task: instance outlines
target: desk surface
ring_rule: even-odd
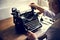
[[[49,20],[52,19],[46,16],[41,16],[41,14],[38,18],[40,22],[42,25],[43,26],[39,29],[37,30],[40,30],[36,32],[37,37],[43,36],[46,32],[48,29],[53,23],[53,22]],[[44,21],[41,22],[40,19],[42,17]]]
[[[2,36],[4,38],[3,40],[25,40],[27,38],[27,36],[23,34],[23,35],[17,35],[17,34],[15,34],[15,28],[13,27],[8,29],[1,33],[0,36]],[[48,28],[53,24],[53,22],[49,21],[49,18],[47,17],[48,19],[45,18],[45,17],[42,17],[42,18],[45,18],[45,19],[42,19],[46,21],[42,21],[42,22],[40,21],[40,16],[39,16],[39,21],[42,23],[42,27],[40,29],[37,29],[40,30],[35,33],[37,35],[37,37],[39,37],[44,35]],[[51,23],[49,24],[49,22]],[[45,19],[46,19],[46,20]],[[2,34],[2,35],[1,35]]]

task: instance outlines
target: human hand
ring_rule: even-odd
[[[37,39],[37,38],[36,34],[30,31],[28,31],[27,35],[27,39],[29,40],[33,40]]]
[[[37,9],[38,5],[34,3],[31,3],[29,6],[34,8]]]

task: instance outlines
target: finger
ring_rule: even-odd
[[[32,3],[30,4],[34,4],[36,3]]]
[[[36,3],[32,3],[28,6],[34,6],[35,4]]]
[[[29,36],[32,37],[37,37],[36,34],[30,31],[29,32]]]
[[[33,32],[29,31],[28,30],[27,36],[34,36],[35,34]]]
[[[32,33],[34,32],[28,31],[28,33]]]

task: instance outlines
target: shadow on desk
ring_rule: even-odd
[[[0,31],[0,36],[1,36],[0,40],[2,38],[4,40],[24,40],[28,37],[26,35],[22,34],[21,35],[17,34],[16,35],[15,28],[16,27],[11,27],[3,31]],[[43,36],[39,38],[41,40],[45,38],[46,36],[47,35],[43,35]]]
[[[22,34],[23,35],[20,35],[16,34],[15,29],[15,27],[11,27],[3,31],[0,31],[0,36],[1,36],[0,40],[2,38],[4,40],[23,40],[27,37],[26,36]]]

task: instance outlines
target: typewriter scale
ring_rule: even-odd
[[[36,30],[42,27],[42,26],[38,19],[38,15],[35,11],[34,13],[34,8],[31,7],[31,11],[26,12],[21,14],[16,8],[12,8],[12,13],[11,14],[13,15],[13,19],[15,26],[16,33],[21,34],[21,33],[25,33],[30,30],[30,31],[34,32],[38,31]]]

